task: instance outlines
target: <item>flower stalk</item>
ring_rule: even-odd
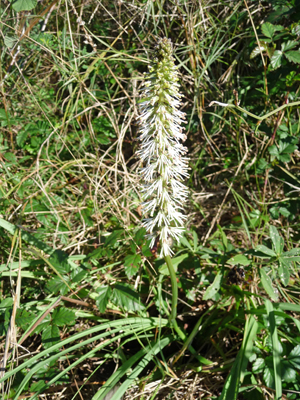
[[[179,240],[184,230],[184,224],[186,217],[182,212],[184,203],[188,195],[187,187],[181,182],[188,177],[188,159],[186,155],[188,149],[181,144],[187,139],[181,124],[185,122],[185,114],[179,110],[181,104],[181,94],[179,93],[178,74],[172,54],[172,45],[170,40],[163,38],[158,42],[153,60],[149,68],[149,72],[145,81],[140,104],[140,113],[139,117],[140,129],[140,148],[137,153],[143,164],[140,174],[143,182],[141,190],[143,202],[142,207],[143,213],[148,215],[142,223],[146,229],[151,249],[159,241],[161,247],[160,256],[164,258],[168,267],[172,288],[172,309],[170,317],[170,322],[180,337],[184,340],[185,336],[176,323],[178,290],[176,275],[170,256],[172,254],[171,245],[172,240]]]
[[[150,246],[152,249],[158,237],[161,246],[161,257],[171,255],[172,251],[170,245],[174,238],[177,242],[183,233],[186,216],[182,213],[184,203],[188,195],[188,190],[182,182],[188,175],[188,159],[185,155],[188,149],[180,143],[186,141],[186,136],[181,125],[185,120],[185,114],[179,110],[181,103],[181,94],[179,93],[178,74],[172,54],[172,45],[170,40],[163,38],[158,43],[155,56],[149,68],[149,72],[143,88],[139,119],[140,125],[140,134],[139,139],[141,143],[140,148],[137,154],[143,163],[143,167],[140,174],[143,182],[142,189],[143,204],[142,205],[143,213],[148,214],[148,218],[142,222],[147,231],[147,236],[151,241]]]

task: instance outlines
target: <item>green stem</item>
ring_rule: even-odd
[[[168,268],[171,281],[172,293],[172,302],[170,319],[172,323],[175,319],[176,321],[177,313],[178,291],[178,288],[175,270],[172,263],[171,257],[168,255],[164,257],[164,258]]]
[[[172,326],[182,340],[186,340],[186,336],[184,333],[179,327],[176,320],[177,314],[178,291],[178,288],[175,270],[172,263],[171,257],[168,255],[164,257],[164,258],[168,268],[171,281],[172,293],[172,300],[171,307],[170,322]]]
[[[300,101],[296,101],[291,103],[285,104],[270,112],[266,114],[261,117],[254,114],[242,108],[237,105],[233,104],[227,104],[222,106],[225,106],[227,108],[235,108],[244,113],[260,121],[262,121],[267,118],[274,114],[275,114],[284,109],[287,107],[291,107],[293,106],[300,105]],[[212,105],[213,105],[214,101],[209,104]]]
[[[173,266],[172,261],[170,256],[165,256],[164,258],[168,268],[171,281],[172,293],[172,301],[171,308],[170,321],[171,325],[181,339],[185,342],[184,346],[184,350],[189,346],[190,351],[198,361],[202,364],[210,364],[212,362],[197,354],[196,350],[192,347],[191,343],[193,339],[197,332],[202,320],[202,317],[195,328],[189,338],[186,337],[185,333],[181,330],[176,321],[177,313],[178,292],[178,288],[175,270]],[[181,355],[175,360],[177,361]]]

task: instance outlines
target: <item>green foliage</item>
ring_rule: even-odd
[[[179,399],[181,394],[223,400],[266,400],[269,392],[276,400],[283,396],[297,400],[300,392],[299,287],[300,237],[299,106],[289,107],[290,103],[299,101],[300,75],[300,10],[298,0],[272,0],[268,2],[247,2],[249,13],[244,2],[217,1],[197,2],[122,2],[56,3],[54,7],[32,0],[15,0],[1,5],[3,48],[1,60],[0,157],[0,331],[3,349],[8,345],[5,373],[0,379],[8,398],[51,396],[52,391],[64,386],[66,398],[74,398],[73,384],[79,382],[80,398],[102,400],[114,388],[113,400],[138,396],[144,392],[152,398]],[[142,212],[135,154],[137,147],[137,93],[157,38],[162,36],[172,39],[187,119],[186,129],[191,168],[188,183],[191,191],[185,237],[173,246],[173,261],[178,286],[177,323],[182,335],[168,321],[172,305],[172,288],[167,263],[158,258],[160,243],[151,248],[140,225]],[[240,109],[219,106],[211,101],[239,105]],[[18,360],[12,350],[18,344]]]

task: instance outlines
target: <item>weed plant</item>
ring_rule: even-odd
[[[296,0],[244,0],[68,1],[3,0],[0,5],[1,58],[0,67],[0,269],[1,276],[0,305],[1,357],[0,386],[2,399],[111,399],[204,399],[233,400],[300,399],[300,377],[299,192],[300,188],[299,161],[300,3]],[[182,112],[186,112],[190,175],[186,182],[189,188],[184,237],[172,247],[178,287],[177,328],[168,321],[173,303],[168,265],[160,257],[160,243],[150,244],[141,225],[142,215],[138,173],[140,162],[135,155],[138,148],[139,91],[158,40],[164,36],[172,40],[182,96]]]

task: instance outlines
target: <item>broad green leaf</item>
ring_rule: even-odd
[[[282,52],[283,52],[293,49],[294,47],[299,46],[299,42],[294,41],[290,40],[286,42],[284,42],[282,43],[281,48]]]
[[[282,258],[279,258],[279,262],[278,275],[280,279],[284,286],[287,286],[289,282],[290,276],[290,271],[289,273],[290,266],[288,262],[286,262],[286,260]]]
[[[24,143],[26,140],[28,136],[28,133],[30,133],[26,130],[20,130],[16,137],[16,140],[17,144],[19,147],[23,147]]]
[[[290,61],[296,63],[300,63],[300,51],[289,51],[285,53],[286,58]]]
[[[215,278],[213,283],[208,287],[203,296],[203,300],[216,299],[216,295],[217,295],[220,288],[223,276],[222,275],[219,271]]]
[[[253,50],[250,55],[250,59],[254,58],[255,57],[261,53],[262,52],[266,51],[268,46],[267,45],[266,43],[260,42],[260,46],[256,46]]]
[[[52,315],[52,323],[58,326],[73,325],[75,324],[75,313],[71,310],[69,310],[63,307],[59,308],[60,309],[57,308],[55,309]]]
[[[15,321],[17,326],[21,327],[23,331],[24,330],[25,331],[33,320],[34,320],[36,316],[32,313],[27,311],[28,310],[22,310],[18,309],[17,312],[16,319]]]
[[[129,287],[123,284],[116,284],[113,290],[113,292],[111,300],[113,303],[121,308],[131,312],[139,311],[144,309],[144,305],[142,304],[138,294]]]
[[[271,59],[271,64],[274,69],[275,69],[281,66],[283,53],[279,50],[275,50],[275,51]]]
[[[297,373],[295,369],[293,368],[284,360],[282,363],[282,381],[287,382],[293,383],[296,381],[297,377]]]
[[[274,250],[275,250],[277,256],[278,256],[282,253],[284,245],[284,243],[283,239],[280,235],[276,227],[274,226],[270,226],[269,232],[271,240],[272,240]]]
[[[105,244],[105,246],[109,246],[113,247],[117,242],[117,241],[119,238],[124,232],[124,230],[114,230],[110,235],[106,237]]]
[[[234,265],[239,264],[245,266],[246,266],[250,265],[251,261],[245,256],[241,254],[238,254],[231,258],[227,261],[227,264]]]
[[[255,248],[255,252],[259,252],[265,254],[267,256],[272,257],[276,257],[276,253],[271,249],[267,247],[264,245],[259,245]],[[263,256],[257,255],[257,256],[258,257],[263,258]],[[256,254],[254,254],[255,256],[256,256]]]
[[[103,313],[105,312],[107,305],[112,293],[111,287],[106,285],[103,285],[97,289],[97,291],[99,294],[99,295],[96,299],[96,304],[100,312]]]
[[[11,48],[17,43],[18,39],[16,36],[5,36],[4,39],[4,43],[7,48]]]
[[[37,0],[15,0],[17,1],[13,2],[12,7],[16,12],[25,11],[29,11],[33,9],[36,5],[37,4]]]
[[[59,276],[55,276],[48,281],[46,285],[47,290],[53,294],[57,294],[59,291],[61,295],[63,295],[67,294],[69,290],[67,286],[64,282],[68,282],[69,284],[69,277],[65,275],[62,276],[62,277],[64,281],[63,281],[62,280]]]
[[[267,22],[263,24],[262,25],[262,32],[266,37],[271,38],[272,38],[273,34],[275,33],[276,29],[273,24],[269,23],[271,22]]]
[[[54,344],[58,342],[60,342],[60,333],[59,328],[55,325],[50,324],[43,332],[42,335],[42,341],[45,349],[47,349],[51,347]]]
[[[127,276],[129,279],[133,277],[137,272],[140,266],[141,262],[141,255],[139,254],[128,254],[125,258],[124,260],[125,272]]]
[[[263,375],[264,380],[267,387],[274,388],[274,371],[273,369],[266,366],[264,370]]]
[[[289,362],[295,367],[295,368],[300,369],[300,345],[297,345],[290,353],[288,357]]]
[[[264,268],[260,268],[259,273],[260,271],[261,282],[266,292],[270,297],[273,301],[278,301],[278,296],[277,289],[276,289],[272,286],[272,282],[270,278],[265,271]]]
[[[262,372],[263,368],[264,370],[265,364],[265,360],[262,358],[257,358],[254,362],[252,366],[252,372],[254,373],[258,373]]]
[[[70,272],[70,266],[68,262],[68,254],[63,251],[59,249],[57,249],[51,256],[49,259],[50,264],[61,274],[66,274]]]
[[[140,246],[141,245],[145,242],[146,229],[144,228],[140,228],[135,234],[135,240],[136,244]]]

